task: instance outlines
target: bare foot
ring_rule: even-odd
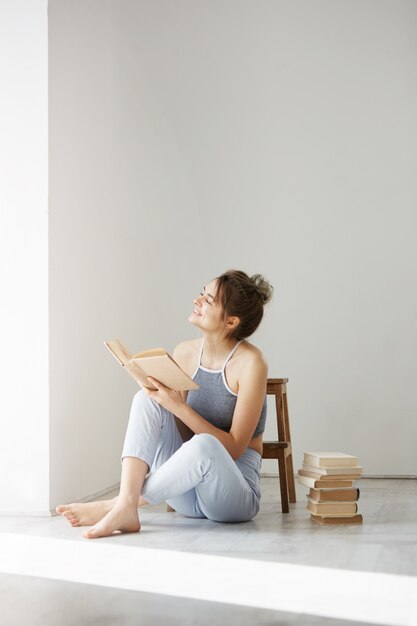
[[[67,505],[60,505],[56,508],[56,512],[66,518],[70,522],[72,526],[92,526],[101,520],[113,507],[117,501],[117,497],[110,500],[105,500],[86,503],[74,503]]]
[[[140,525],[137,507],[124,505],[117,503],[100,521],[89,530],[84,533],[84,538],[95,538],[109,536],[118,531],[122,533],[139,532],[141,527]]]

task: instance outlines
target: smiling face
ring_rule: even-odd
[[[218,329],[220,322],[223,318],[223,311],[221,306],[216,297],[216,280],[213,280],[203,287],[202,291],[193,301],[194,306],[193,310],[188,319],[192,323],[203,330],[213,331]]]
[[[215,279],[204,286],[202,291],[194,300],[194,307],[192,312],[188,319],[192,324],[204,331],[209,332],[228,332],[230,326],[238,322],[237,318],[225,318],[224,311],[219,298],[216,297],[217,293],[217,280]]]

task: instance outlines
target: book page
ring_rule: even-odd
[[[105,345],[121,365],[125,365],[126,362],[131,358],[128,350],[117,340],[113,341],[104,342]]]
[[[130,357],[131,359],[138,358],[143,358],[155,356],[166,356],[168,353],[162,348],[157,348],[155,349],[146,350],[135,354]]]
[[[165,350],[162,356],[152,356],[133,358],[131,362],[138,364],[146,376],[150,376],[161,382],[164,386],[177,391],[184,391],[192,389],[198,389],[199,387],[180,367]]]
[[[125,364],[124,368],[138,384],[142,386],[152,390],[156,390],[156,388],[151,382],[147,380],[147,375],[138,364],[132,361],[130,361]]]

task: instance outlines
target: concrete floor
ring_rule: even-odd
[[[306,507],[306,488],[297,485],[298,502],[287,516],[280,514],[277,479],[262,477],[262,509],[253,521],[242,524],[219,524],[205,520],[187,519],[176,513],[167,513],[164,505],[141,509],[142,532],[92,541],[82,539],[82,528],[72,529],[63,518],[0,517],[0,619],[2,626],[28,625],[133,624],[257,624],[326,625],[370,624],[417,625],[417,480],[362,479],[358,484],[361,489],[359,508],[364,517],[364,526],[322,527],[311,522]]]

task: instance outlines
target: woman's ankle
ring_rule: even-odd
[[[136,498],[129,495],[122,495],[118,494],[120,495],[116,498],[113,506],[116,506],[124,508],[138,508],[139,504],[137,496]]]

